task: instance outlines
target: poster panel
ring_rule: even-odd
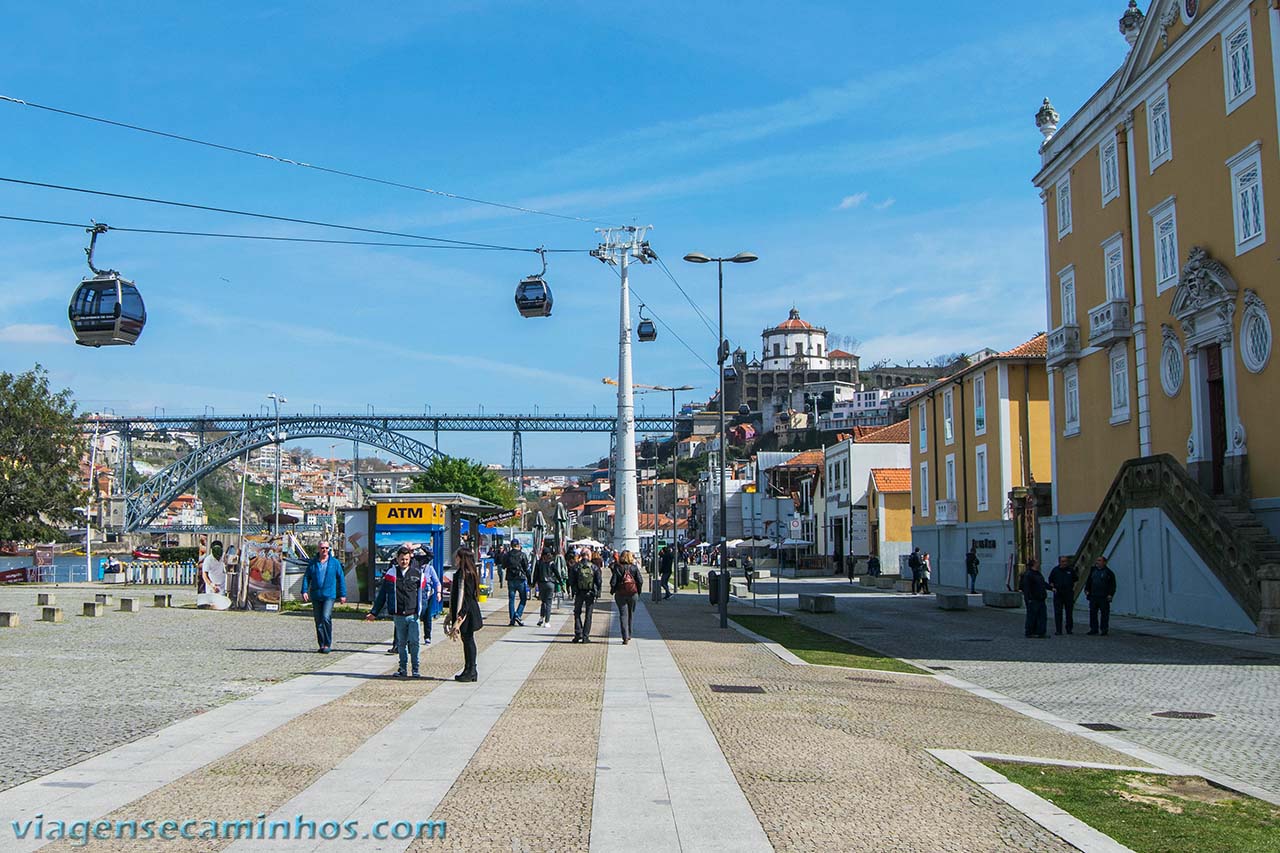
[[[372,580],[373,565],[369,524],[369,511],[365,509],[343,510],[342,515],[342,561],[346,574],[348,589],[357,589],[359,602],[371,603],[376,585]]]
[[[248,566],[248,603],[251,608],[275,610],[279,608],[281,597],[282,569],[283,568],[280,545],[268,535],[245,536],[241,563]]]

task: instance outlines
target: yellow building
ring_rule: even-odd
[[[912,517],[911,537],[913,544],[930,553],[936,586],[962,586],[965,582],[965,555],[976,543],[980,560],[979,588],[1005,590],[1015,551],[1014,524],[1007,509],[1012,491],[1037,485],[1047,500],[1051,477],[1048,385],[1045,361],[1047,337],[1042,333],[1018,347],[988,357],[930,385],[907,401],[911,425]]]
[[[1280,430],[1274,429],[1279,374],[1269,365],[1273,336],[1267,306],[1280,304],[1276,243],[1265,200],[1280,204],[1280,163],[1277,146],[1280,9],[1265,0],[1155,0],[1144,14],[1133,1],[1119,22],[1130,49],[1116,73],[1061,127],[1047,98],[1035,119],[1043,134],[1042,167],[1034,179],[1044,203],[1049,382],[1051,407],[1053,517],[1040,520],[1044,556],[1071,553],[1085,566],[1104,553],[1119,577],[1116,611],[1243,631],[1280,631],[1280,567],[1280,545],[1271,536],[1280,529]]]
[[[911,551],[911,468],[872,468],[869,472],[866,503],[868,539],[870,554],[881,559],[881,573],[894,574],[894,568]]]

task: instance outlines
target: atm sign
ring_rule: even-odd
[[[445,525],[445,505],[429,503],[379,503],[376,507],[376,525]]]

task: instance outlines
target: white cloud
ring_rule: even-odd
[[[19,323],[0,327],[0,344],[66,344],[71,342],[71,334],[68,328],[47,324],[23,324]]]
[[[886,210],[893,206],[896,202],[896,198],[888,198],[873,205],[876,210]]]
[[[855,208],[859,207],[869,197],[869,193],[865,192],[860,192],[844,197],[838,205],[838,209],[843,210]]]

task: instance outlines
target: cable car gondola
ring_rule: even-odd
[[[552,314],[553,300],[553,293],[544,278],[547,268],[545,252],[540,248],[538,252],[542,259],[542,269],[541,273],[525,277],[517,287],[515,294],[515,303],[520,315],[527,318],[538,317],[548,317]]]
[[[644,316],[645,307],[642,302],[639,310],[640,320],[637,327],[637,336],[641,342],[651,342],[657,339],[657,331],[656,326],[652,320]]]
[[[134,283],[126,279],[116,270],[98,270],[92,262],[97,236],[108,231],[108,225],[95,223],[88,232],[92,235],[90,245],[85,251],[93,276],[83,279],[72,298],[68,308],[68,316],[78,344],[95,347],[118,345],[133,345],[141,334],[146,322],[146,311],[141,295]]]

